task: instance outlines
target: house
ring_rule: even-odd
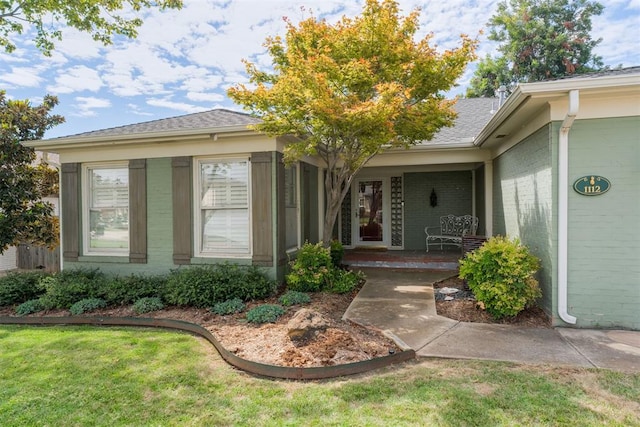
[[[441,130],[433,140],[405,149],[389,150],[373,158],[355,179],[343,204],[336,232],[347,247],[373,246],[396,250],[425,250],[424,226],[437,224],[439,216],[471,214],[480,218],[479,234],[518,237],[543,263],[539,278],[544,294],[542,305],[558,326],[640,328],[640,193],[636,184],[640,181],[640,67],[566,79],[520,85],[500,107],[495,99],[460,99],[456,105],[459,115],[454,127]],[[306,241],[316,242],[322,234],[323,201],[323,165],[311,156],[286,169],[281,161],[286,138],[271,138],[246,128],[257,120],[248,115],[223,109],[28,143],[37,149],[61,154],[62,242],[64,268],[90,267],[117,274],[166,272],[184,266],[228,261],[261,266],[274,278],[283,278],[289,254]]]

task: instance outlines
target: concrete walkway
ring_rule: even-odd
[[[545,364],[591,368],[596,367],[631,372],[640,372],[640,332],[616,330],[594,330],[559,328],[532,328],[504,325],[460,322],[436,315],[433,283],[456,274],[451,271],[440,271],[361,268],[367,276],[367,282],[348,308],[343,317],[354,322],[379,328],[394,338],[400,346],[411,348],[421,357],[494,360],[530,364]]]

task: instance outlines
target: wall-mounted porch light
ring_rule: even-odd
[[[432,207],[436,207],[437,205],[437,196],[434,188],[433,187],[430,197],[430,206]]]

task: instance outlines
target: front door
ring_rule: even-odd
[[[381,179],[360,179],[356,181],[353,193],[355,198],[355,214],[356,218],[355,225],[358,230],[354,233],[357,237],[357,245],[385,245],[386,240],[385,223],[385,199],[384,195],[385,181]]]

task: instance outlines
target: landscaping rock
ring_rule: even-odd
[[[298,311],[287,324],[288,335],[292,341],[301,342],[314,337],[318,331],[322,331],[329,327],[329,321],[323,317],[320,313],[304,308]]]

